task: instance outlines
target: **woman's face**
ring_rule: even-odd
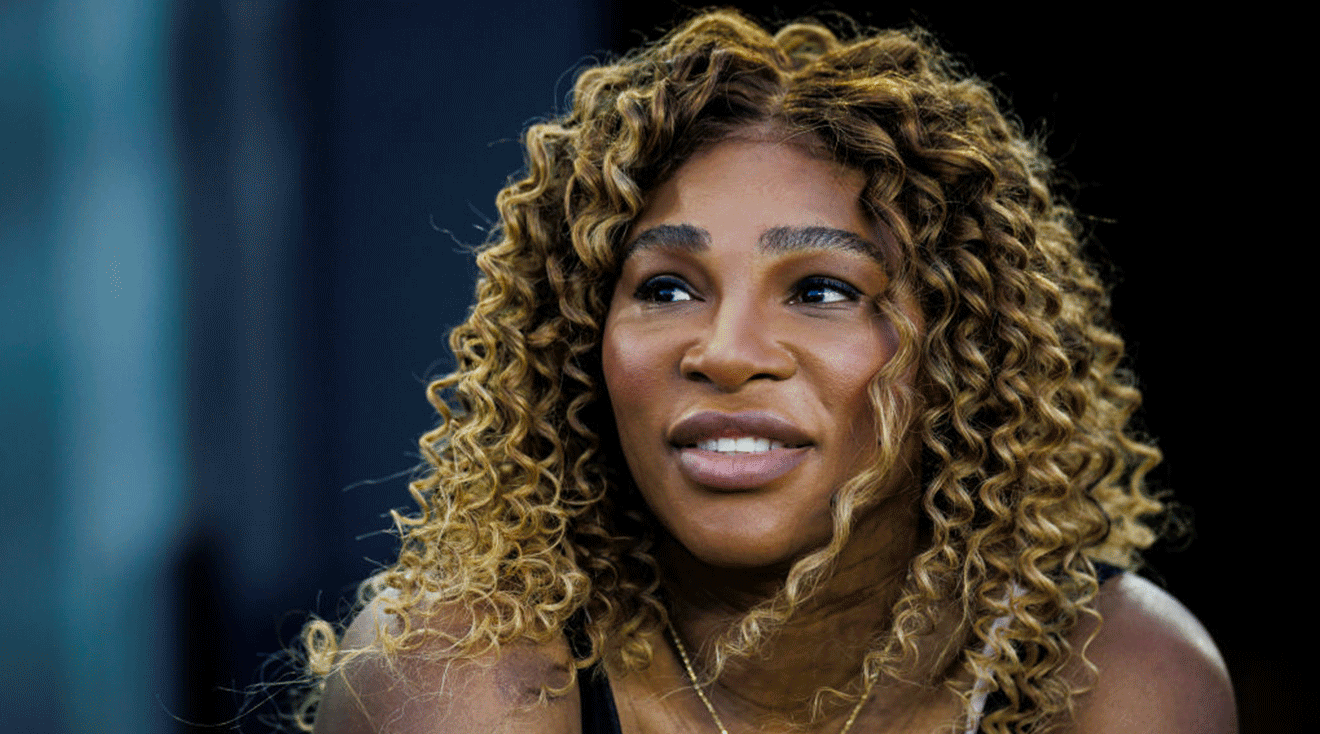
[[[699,560],[722,567],[762,567],[789,562],[827,542],[831,532],[831,496],[873,460],[878,435],[867,385],[898,348],[895,329],[873,306],[894,269],[885,262],[897,251],[887,230],[870,223],[859,203],[864,176],[786,143],[730,139],[695,155],[656,190],[629,233],[621,273],[612,297],[603,338],[603,371],[627,465],[646,502],[667,530]]]

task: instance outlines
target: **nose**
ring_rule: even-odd
[[[710,383],[724,391],[733,391],[754,380],[784,380],[795,374],[797,363],[791,350],[777,334],[773,317],[758,310],[753,303],[724,301],[717,307],[697,338],[684,353],[680,363],[680,371],[688,379]]]

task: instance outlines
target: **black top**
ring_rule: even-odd
[[[622,734],[616,706],[608,678],[602,665],[598,663],[579,673],[578,684],[580,693],[582,734]],[[1002,691],[997,690],[988,694],[983,711],[983,715],[1007,706],[1009,701]],[[1098,583],[1103,583],[1122,572],[1121,568],[1098,562],[1095,565]],[[585,642],[580,634],[570,633],[569,640],[576,656],[584,653]]]
[[[578,681],[580,694],[582,734],[622,734],[618,715],[608,678],[602,665],[598,663],[581,672]]]

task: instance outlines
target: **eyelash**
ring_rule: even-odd
[[[821,276],[810,276],[799,282],[795,288],[796,295],[792,301],[800,303],[818,305],[827,305],[838,301],[857,302],[862,296],[861,291],[843,281],[833,278]],[[835,291],[844,297],[835,301],[829,301],[817,300],[809,301],[801,297],[809,291]]]
[[[840,301],[857,302],[862,296],[861,291],[841,280],[823,276],[810,276],[798,282],[794,288],[794,296],[790,302],[812,305],[826,305]],[[691,287],[679,278],[668,275],[661,275],[646,279],[633,294],[639,300],[655,303],[671,303],[689,300],[698,300]],[[831,291],[840,294],[842,298],[830,301],[822,300],[809,300],[804,296],[810,291]],[[664,298],[661,294],[681,291],[688,298]]]
[[[679,278],[672,276],[662,275],[650,278],[643,282],[634,293],[634,297],[640,300],[655,303],[672,303],[681,300],[697,300],[689,286]],[[660,298],[660,293],[673,290],[681,291],[687,295],[687,299]]]

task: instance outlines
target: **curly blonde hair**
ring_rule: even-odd
[[[935,673],[945,682],[980,680],[1010,702],[982,722],[987,732],[1035,731],[1070,711],[1074,686],[1059,674],[1074,652],[1065,638],[1098,593],[1093,559],[1130,568],[1155,536],[1142,520],[1163,507],[1143,489],[1143,476],[1160,459],[1156,448],[1129,435],[1127,424],[1141,397],[1120,367],[1124,344],[1108,325],[1107,291],[1080,254],[1078,226],[1069,208],[1050,193],[1048,159],[1000,109],[986,84],[963,76],[922,32],[885,31],[844,40],[817,23],[793,23],[772,34],[734,11],[699,14],[655,44],[579,74],[568,114],[530,127],[525,136],[527,173],[498,194],[499,227],[476,257],[482,273],[470,317],[450,335],[458,368],[427,388],[442,423],[419,441],[429,470],[409,486],[419,512],[393,515],[402,541],[397,561],[363,586],[363,600],[389,588],[384,606],[401,624],[380,633],[379,648],[392,653],[440,640],[453,655],[476,656],[518,639],[550,641],[572,627],[584,630],[582,668],[606,656],[625,669],[640,669],[652,660],[650,638],[667,620],[649,515],[622,463],[601,372],[599,349],[622,239],[652,190],[699,150],[744,129],[768,128],[814,140],[812,148],[866,174],[862,205],[893,232],[902,250],[900,281],[916,295],[925,329],[880,303],[898,323],[905,347],[871,388],[885,446],[878,464],[892,465],[894,436],[916,431],[923,450],[922,506],[929,544],[911,560],[889,636],[867,658],[868,671],[897,670],[917,656],[917,640],[948,620],[951,601],[958,621]],[[869,499],[861,479],[840,492],[831,543],[796,562],[781,593],[750,613],[717,647],[716,670],[731,656],[748,654],[807,597],[847,539],[850,516]],[[304,629],[310,669],[323,677],[345,658],[330,624],[316,619]],[[425,623],[426,609],[467,609],[471,622],[456,634]],[[880,386],[886,375],[911,365],[919,371],[913,394]],[[855,700],[856,690],[829,693]]]

